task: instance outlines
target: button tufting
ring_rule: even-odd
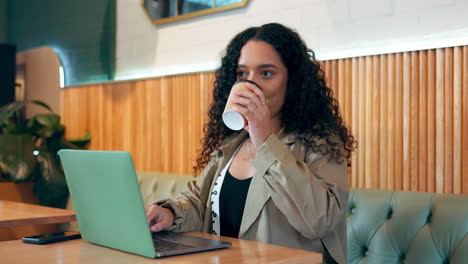
[[[362,251],[361,255],[363,256],[367,256],[368,254],[368,248],[362,248]]]
[[[390,209],[387,215],[387,219],[390,219],[391,218],[393,214],[393,210],[391,209]]]
[[[351,213],[354,214],[356,210],[356,208],[354,206],[351,210]]]
[[[155,181],[151,184],[151,188],[153,191],[154,192],[157,190],[158,186],[158,182],[156,181]]]
[[[430,213],[427,218],[427,223],[430,223],[432,219],[432,213]]]
[[[404,254],[400,256],[400,262],[404,262],[404,261],[406,257],[406,255]]]

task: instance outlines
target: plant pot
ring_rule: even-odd
[[[33,183],[31,182],[18,183],[8,182],[0,182],[0,200],[5,200],[25,203],[38,204],[37,198],[35,196],[33,192]]]

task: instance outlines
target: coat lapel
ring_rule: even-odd
[[[240,228],[239,233],[239,237],[242,237],[247,230],[248,230],[260,213],[263,207],[269,198],[270,196],[266,188],[265,183],[263,177],[268,167],[266,166],[260,170],[257,169],[255,174],[252,179],[247,196]]]
[[[270,195],[265,183],[264,177],[268,169],[273,163],[272,161],[270,164],[265,164],[261,167],[257,167],[254,175],[251,182],[247,196],[246,202],[239,232],[239,239],[243,236],[255,221],[258,217],[262,209],[270,197]],[[283,127],[278,133],[278,137],[282,143],[288,145],[293,144],[294,140],[292,136],[286,134]]]

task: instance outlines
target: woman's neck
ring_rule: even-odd
[[[273,117],[270,122],[271,122],[272,133],[277,134],[281,129],[283,125],[283,123],[280,116],[275,116],[277,117]]]

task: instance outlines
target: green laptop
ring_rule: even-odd
[[[203,238],[171,232],[165,232],[151,233],[147,223],[145,211],[131,156],[129,152],[73,150],[60,150],[58,153],[63,167],[83,240],[92,243],[152,258],[170,256],[229,247],[232,243],[216,240]]]

